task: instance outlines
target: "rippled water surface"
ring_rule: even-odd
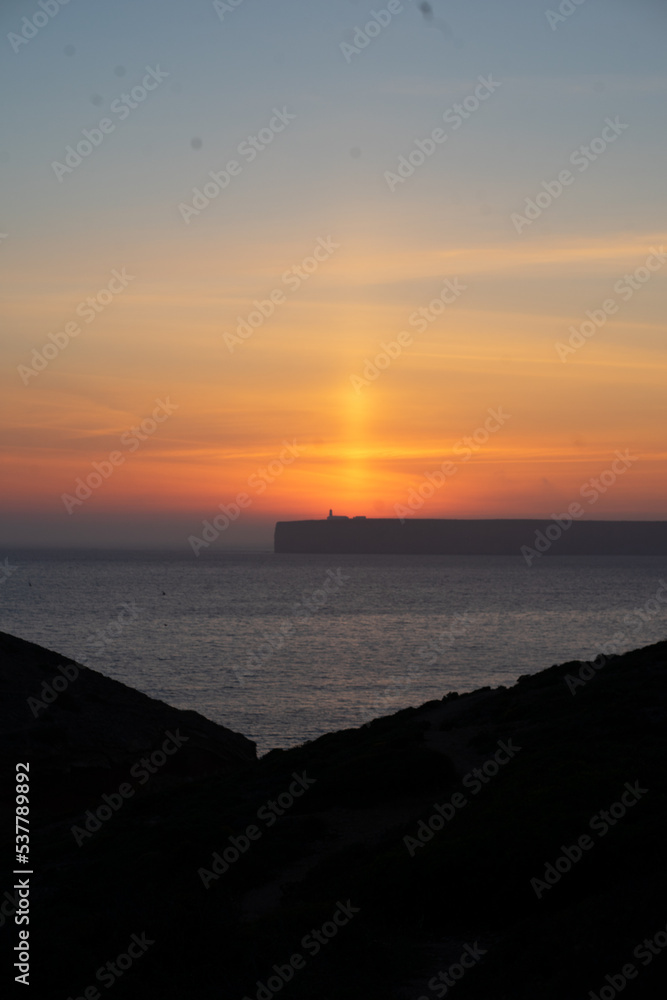
[[[458,690],[463,692],[484,685],[510,684],[520,675],[575,658],[592,658],[614,635],[621,651],[667,638],[667,559],[655,557],[545,557],[528,568],[521,557],[373,556],[275,555],[271,553],[230,554],[198,559],[153,553],[32,554],[12,553],[9,564],[17,568],[0,588],[0,629],[57,650],[172,705],[195,710],[256,740],[260,751],[293,744]]]

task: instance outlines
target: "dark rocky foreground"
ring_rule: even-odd
[[[557,665],[506,688],[454,695],[257,760],[252,742],[191,712],[179,712],[84,668],[69,681],[63,656],[0,633],[0,702],[3,823],[0,850],[10,872],[14,865],[13,792],[15,763],[31,763],[31,885],[30,908],[31,996],[40,998],[122,997],[287,1000],[402,1000],[440,997],[527,1000],[608,1000],[621,993],[626,1000],[663,996],[667,974],[667,727],[667,641],[612,659],[574,687],[581,664]],[[9,954],[18,939],[11,903],[14,876],[6,874],[0,887],[3,986],[14,979]],[[69,682],[47,706],[27,702],[60,676]]]

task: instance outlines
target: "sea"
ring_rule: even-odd
[[[541,557],[528,566],[522,556],[290,555],[267,552],[221,552],[203,557],[161,552],[32,552],[11,552],[0,566],[0,629],[49,648],[178,708],[193,710],[256,741],[259,754],[312,740],[325,733],[360,726],[372,719],[458,691],[513,684],[519,676],[574,659],[590,660],[600,653],[623,652],[667,638],[667,559],[663,557]]]

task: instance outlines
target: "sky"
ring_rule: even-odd
[[[270,546],[275,520],[325,517],[327,513],[428,517],[551,517],[582,501],[588,518],[664,519],[666,488],[664,307],[667,241],[664,211],[667,5],[660,0],[503,0],[430,1],[184,0],[2,0],[0,82],[6,103],[0,139],[3,366],[2,517],[0,544],[25,546],[164,547],[185,552],[217,516],[209,547]]]

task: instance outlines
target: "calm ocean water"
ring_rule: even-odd
[[[193,709],[256,740],[260,751],[293,745],[454,691],[513,683],[518,676],[575,658],[591,659],[615,636],[619,652],[667,638],[667,559],[655,557],[545,557],[528,567],[521,557],[375,556],[309,556],[243,553],[201,557],[154,553],[51,554],[34,552],[9,554],[9,565],[17,567],[0,587],[0,629],[57,650],[116,679],[178,707]]]

